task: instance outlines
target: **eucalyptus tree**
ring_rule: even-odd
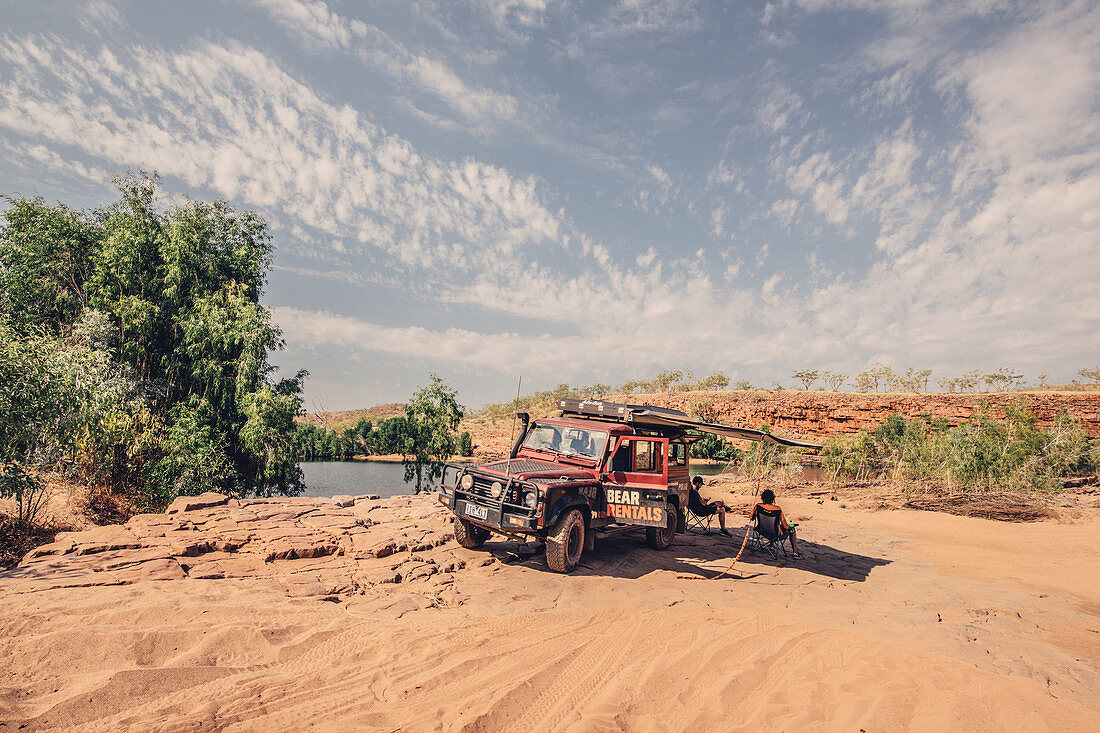
[[[457,447],[457,429],[465,413],[465,408],[457,402],[457,392],[436,375],[432,374],[428,385],[415,392],[406,404],[405,426],[406,438],[403,450],[406,482],[415,479],[416,492],[426,489],[425,474],[429,480],[437,478],[441,472],[440,463],[455,454]]]
[[[223,200],[211,203],[188,200],[161,207],[157,177],[141,173],[117,177],[120,200],[98,211],[77,213],[61,204],[49,207],[40,199],[9,199],[0,236],[0,313],[18,338],[51,337],[65,342],[54,350],[57,359],[83,351],[77,362],[101,364],[91,381],[103,387],[96,395],[118,394],[118,400],[97,399],[94,410],[86,394],[74,414],[87,416],[83,438],[65,443],[60,434],[53,437],[87,477],[137,498],[134,505],[160,505],[176,494],[215,489],[237,494],[297,493],[301,489],[301,473],[296,464],[293,417],[300,411],[303,373],[274,383],[268,354],[282,346],[281,333],[259,302],[273,252],[264,220],[254,212],[239,212]],[[113,409],[125,419],[103,419]]]
[[[17,333],[24,334],[37,327],[48,333],[56,333],[74,322],[87,305],[86,283],[91,275],[93,257],[101,246],[105,231],[96,219],[72,210],[62,204],[51,207],[40,198],[0,198],[7,203],[0,235],[0,310]]]

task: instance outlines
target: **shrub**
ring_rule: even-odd
[[[457,443],[457,449],[458,455],[465,457],[469,457],[473,455],[474,446],[473,446],[471,434],[467,431],[462,431],[459,435]]]
[[[825,440],[821,455],[823,469],[833,484],[842,478],[860,480],[865,480],[876,474],[880,466],[874,440],[870,434],[862,430],[853,437],[830,437]]]
[[[1063,477],[1096,470],[1100,463],[1100,441],[1090,441],[1077,420],[1064,411],[1049,430],[1040,428],[1035,417],[1024,405],[1006,406],[1004,420],[993,419],[988,413],[988,406],[967,423],[950,429],[944,419],[923,415],[911,420],[899,414],[891,415],[871,434],[862,431],[851,438],[828,438],[822,452],[823,467],[832,481],[847,478],[863,479],[886,473],[895,479],[906,478],[930,480],[965,490],[1057,491]]]
[[[15,520],[20,523],[27,524],[36,524],[46,499],[45,488],[37,476],[27,474],[22,467],[13,462],[2,462],[0,466],[0,497],[13,499],[16,504],[16,511]]]
[[[691,457],[703,459],[725,461],[739,461],[743,455],[742,451],[712,433],[703,433],[700,439],[691,444],[690,451]]]

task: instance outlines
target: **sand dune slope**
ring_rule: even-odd
[[[804,500],[787,501],[788,513],[802,518],[807,559],[783,564],[751,557],[720,580],[682,580],[679,575],[712,576],[725,567],[740,541],[698,534],[681,535],[669,552],[655,552],[630,535],[602,542],[571,576],[550,573],[534,545],[491,541],[484,550],[463,550],[447,537],[446,515],[426,498],[348,502],[345,508],[319,501],[201,507],[133,522],[123,534],[75,535],[0,577],[0,730],[295,730],[310,726],[324,729],[490,731],[529,730],[1096,730],[1100,725],[1100,510],[1091,510],[1080,522],[1013,525],[922,512],[867,512]]]

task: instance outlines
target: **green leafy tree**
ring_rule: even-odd
[[[355,449],[357,453],[368,455],[371,453],[370,447],[372,434],[374,430],[371,420],[360,419],[354,428],[355,439],[356,443]]]
[[[1023,379],[1023,375],[1012,368],[1007,368],[1003,367],[983,375],[983,381],[990,386],[993,391],[1006,391],[1018,385]]]
[[[825,382],[826,388],[830,391],[838,391],[838,390],[848,377],[848,375],[842,373],[825,370],[821,372],[821,379]]]
[[[457,441],[456,431],[466,411],[457,401],[457,392],[436,375],[432,374],[428,385],[415,392],[406,404],[405,415],[407,435],[403,452],[406,482],[415,479],[415,492],[427,489],[425,478],[430,481],[438,478],[441,472],[441,462],[455,454]]]
[[[804,390],[809,390],[813,384],[815,382],[820,378],[821,374],[818,370],[800,370],[792,373],[792,378],[803,383]]]
[[[963,374],[957,379],[958,391],[963,392],[977,392],[982,382],[982,375],[980,370],[974,369]]]
[[[240,407],[246,419],[239,433],[241,451],[237,461],[246,484],[259,496],[300,493],[303,487],[301,470],[297,465],[293,442],[293,419],[301,410],[300,381],[305,374],[299,374],[295,379],[285,380],[273,386],[265,385],[244,396]]]
[[[682,380],[684,375],[682,370],[666,370],[659,373],[650,381],[654,392],[669,392],[673,384]]]
[[[611,393],[613,388],[608,385],[600,383],[597,383],[574,390],[583,396],[597,399],[601,399]]]
[[[6,199],[10,205],[4,213],[5,223],[0,241],[0,310],[8,314],[10,324],[20,334],[36,327],[55,333],[74,322],[87,305],[86,282],[92,273],[92,260],[102,243],[104,231],[98,223],[62,205],[51,207],[38,197],[31,199]]]
[[[730,383],[730,377],[721,371],[715,371],[701,381],[703,388],[707,390],[720,391],[726,388]]]
[[[408,433],[407,420],[405,416],[398,416],[381,420],[378,425],[378,429],[373,434],[373,453],[383,455],[405,453]]]
[[[741,451],[718,436],[711,433],[702,433],[700,439],[692,443],[690,449],[690,455],[695,458],[724,461],[739,460],[743,455]]]
[[[1100,382],[1100,367],[1094,367],[1092,368],[1082,368],[1076,372],[1081,378],[1096,382]],[[1047,375],[1043,374],[1041,378],[1045,379]]]
[[[860,393],[866,393],[870,392],[877,387],[877,382],[871,369],[857,373],[854,378],[857,389]]]
[[[896,387],[898,377],[891,368],[876,361],[869,369],[857,374],[855,378],[857,389],[861,392],[873,392],[877,393],[886,389]]]
[[[891,373],[890,377],[891,383],[891,388],[897,391],[912,392],[919,393],[927,389],[928,380],[933,370],[920,370],[910,367],[902,374],[895,374]]]
[[[717,422],[720,417],[711,400],[702,400],[692,404],[690,410],[690,414],[697,417],[706,422]]]
[[[72,382],[63,399],[65,418],[37,432],[39,449],[19,459],[24,465],[61,466],[94,484],[127,496],[133,509],[158,508],[175,495],[214,488],[236,493],[295,493],[301,488],[296,459],[302,445],[292,419],[300,408],[299,394],[304,373],[274,385],[269,380],[268,354],[282,345],[280,333],[259,301],[270,262],[271,244],[262,218],[250,212],[238,212],[224,202],[192,202],[159,208],[156,176],[137,174],[116,178],[121,196],[117,203],[89,214],[46,205],[39,199],[10,199],[0,234],[0,314],[13,332],[10,339],[33,349],[52,338],[43,362],[21,361],[16,367],[16,383],[54,375],[41,384]]]

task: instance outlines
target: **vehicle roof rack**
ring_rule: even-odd
[[[692,418],[680,410],[653,406],[616,403],[596,400],[562,399],[558,405],[563,415],[576,415],[614,421],[648,429],[675,428],[703,431],[736,440],[759,441],[789,447],[805,448],[817,451],[821,449],[821,445],[779,437],[763,431],[722,425]]]

